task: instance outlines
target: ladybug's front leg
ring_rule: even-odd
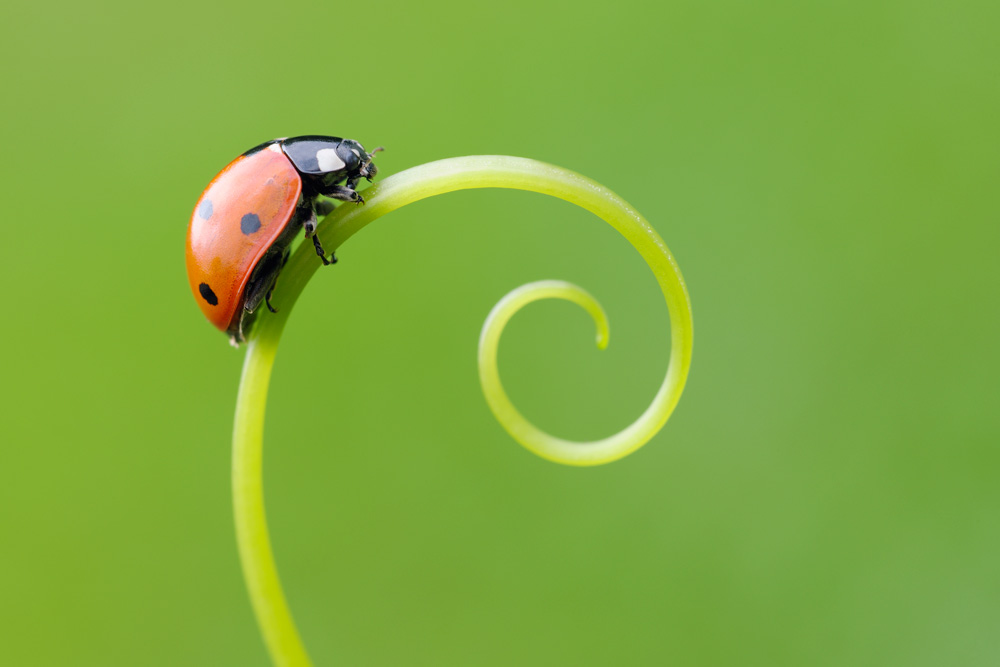
[[[331,198],[347,202],[355,202],[363,205],[364,200],[359,193],[352,188],[338,185],[332,185],[320,190],[320,193]]]

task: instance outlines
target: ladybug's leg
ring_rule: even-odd
[[[332,185],[320,190],[320,193],[331,198],[349,202],[364,203],[364,201],[360,194],[350,187],[336,185]]]
[[[317,219],[313,204],[309,201],[304,201],[297,206],[295,214],[296,219],[300,221],[305,233],[306,238],[311,238],[315,231],[317,223]]]
[[[324,250],[318,237],[313,235],[312,240],[317,254],[321,259],[325,265],[335,264],[338,261],[335,254],[331,253],[331,259],[326,259]]]
[[[262,303],[266,301],[274,287],[278,274],[283,266],[286,255],[284,253],[268,252],[253,271],[245,289],[244,310],[249,313],[253,313]],[[274,312],[273,307],[268,303],[268,308]]]
[[[265,285],[269,285],[263,299],[266,306],[271,313],[279,312],[270,301],[279,273],[286,263],[290,254],[290,249],[286,248],[280,256],[280,261],[275,264],[273,252],[265,258],[252,275],[246,289],[247,298],[244,307],[245,311],[251,304],[255,310],[260,305],[260,293]]]
[[[296,210],[296,216],[302,221],[302,225],[305,231],[305,235],[307,239],[311,238],[317,254],[326,266],[337,262],[335,255],[331,255],[331,260],[326,259],[326,254],[318,238],[315,234],[317,219],[315,205],[313,202],[304,201]]]

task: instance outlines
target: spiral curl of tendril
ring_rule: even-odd
[[[321,223],[317,232],[324,247],[333,251],[370,222],[407,204],[439,194],[465,189],[500,188],[527,190],[560,198],[590,211],[619,231],[647,262],[662,290],[671,318],[671,356],[664,381],[647,409],[635,422],[613,436],[590,442],[574,442],[555,437],[535,427],[518,412],[503,390],[497,366],[497,352],[503,327],[520,308],[538,299],[561,298],[580,305],[592,316],[597,328],[597,344],[602,350],[608,343],[608,321],[598,302],[580,287],[561,281],[542,281],[519,287],[501,299],[486,319],[480,339],[478,358],[481,385],[492,413],[512,437],[528,449],[549,460],[571,465],[586,466],[611,462],[629,454],[648,442],[668,420],[682,393],[690,366],[693,336],[690,300],[680,270],[665,243],[647,221],[625,201],[599,184],[571,171],[530,159],[506,156],[467,156],[428,163],[388,177],[364,191],[365,206],[340,206]],[[283,667],[312,665],[284,597],[271,549],[264,508],[262,474],[263,428],[269,380],[281,333],[295,302],[319,265],[311,244],[304,244],[295,251],[283,270],[273,298],[282,305],[279,314],[261,316],[250,336],[238,394],[234,432],[232,480],[238,548],[247,587],[256,617],[273,662]]]

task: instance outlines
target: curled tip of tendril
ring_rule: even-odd
[[[595,452],[595,443],[570,442],[553,436],[536,427],[519,412],[507,396],[499,376],[498,363],[498,352],[501,335],[508,322],[522,308],[532,302],[544,299],[562,299],[579,305],[593,318],[596,328],[596,344],[599,349],[606,349],[609,341],[609,328],[606,314],[595,298],[579,286],[564,281],[548,280],[526,284],[510,292],[497,303],[486,318],[479,340],[478,363],[481,387],[490,409],[499,422],[512,437],[526,448],[544,458],[566,464],[581,465],[605,462],[617,457],[614,452]]]

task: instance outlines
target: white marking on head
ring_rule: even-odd
[[[354,148],[351,149],[355,156],[359,158],[360,160],[360,154],[358,150]]]
[[[325,148],[317,151],[316,157],[318,165],[321,171],[328,172],[336,171],[342,169],[346,166],[344,161],[338,156],[335,149]]]

